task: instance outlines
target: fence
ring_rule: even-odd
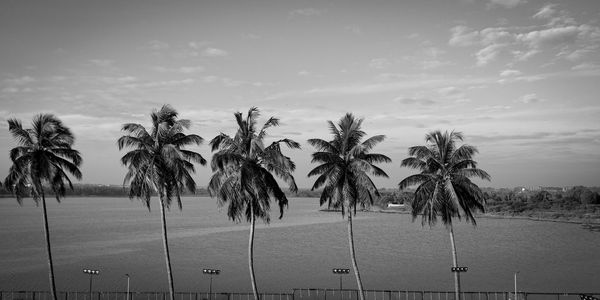
[[[359,300],[358,290],[320,289],[293,289],[293,293],[261,293],[261,300]],[[170,300],[168,292],[129,292],[129,299],[126,292],[92,292],[90,297],[90,292],[57,292],[58,300]],[[365,300],[455,300],[455,295],[453,291],[417,291],[365,290]],[[228,293],[220,292],[210,294],[206,292],[176,292],[174,300],[254,300],[253,293]],[[580,295],[583,294],[600,298],[600,293],[545,293],[517,292],[517,300],[580,300]],[[0,300],[52,300],[50,293],[46,291],[0,291]],[[461,300],[515,300],[513,292],[496,292],[483,291],[479,292],[461,292]]]
[[[455,300],[455,295],[454,291],[399,291],[365,290],[365,300]],[[322,289],[293,289],[293,300],[358,300],[358,290]],[[517,300],[580,300],[581,293],[543,293],[517,292]],[[461,292],[461,300],[515,300],[514,292],[496,292],[483,291],[479,292]],[[600,293],[584,293],[587,295],[599,297]]]

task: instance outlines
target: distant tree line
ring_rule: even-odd
[[[556,211],[563,210],[576,210],[584,208],[590,208],[593,212],[596,208],[595,206],[600,204],[600,195],[596,188],[590,188],[582,186],[577,186],[567,190],[558,192],[550,192],[545,190],[535,191],[517,191],[504,189],[484,191],[484,196],[486,200],[486,210],[489,212],[501,212],[522,213],[528,211],[552,210]]]
[[[129,190],[129,186],[114,185],[84,184],[73,184],[73,190],[67,189],[65,193],[67,196],[76,197],[128,197]],[[297,193],[294,194],[294,197],[307,198],[314,198],[320,196],[320,190],[314,190],[299,188]],[[209,197],[209,194],[206,188],[202,187],[201,188],[197,188],[195,193],[191,193],[186,191],[181,194],[185,196],[194,196]],[[1,186],[0,187],[0,198],[14,198],[14,195]],[[48,186],[45,186],[44,190],[47,195],[54,196],[53,190]],[[157,196],[155,193],[153,196]]]

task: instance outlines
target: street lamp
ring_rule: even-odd
[[[517,274],[521,272],[520,271],[516,271],[514,274],[514,299],[516,300],[518,299],[517,288]]]
[[[342,289],[342,275],[347,274],[349,274],[350,269],[334,268],[333,267],[332,272],[335,274],[339,274],[340,276],[340,293]]]
[[[466,272],[468,271],[468,267],[452,267],[451,270],[451,272]]]
[[[220,270],[216,269],[203,269],[203,273],[206,274],[210,275],[209,296],[210,294],[209,298],[212,298],[212,279],[213,275],[218,275],[220,274]]]
[[[83,272],[87,274],[89,274],[89,300],[92,300],[92,281],[93,275],[99,275],[100,270],[83,269]]]
[[[126,300],[130,300],[130,276],[129,274],[125,274],[125,275],[127,278],[127,287]]]

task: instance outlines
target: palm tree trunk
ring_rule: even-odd
[[[50,287],[53,300],[57,300],[54,271],[51,250],[49,230],[48,222],[47,217],[47,212],[45,198],[43,189],[41,193],[42,198],[43,216],[44,232],[46,243],[48,257],[49,275]]]
[[[348,220],[347,224],[348,234],[348,239],[349,245],[352,264],[358,287],[359,291],[359,298],[360,300],[364,300],[364,294],[362,282],[356,259],[355,253],[353,236],[352,219],[352,213],[351,208],[348,214]]]
[[[171,300],[175,300],[174,293],[174,287],[172,271],[170,258],[170,254],[168,245],[167,232],[165,212],[165,205],[163,199],[163,194],[160,192],[161,212],[162,234],[165,257],[168,276],[169,287],[170,297]]]
[[[254,270],[253,261],[253,244],[254,240],[255,222],[255,216],[252,203],[250,203],[251,217],[251,224],[249,236],[248,250],[249,264],[249,268],[251,280],[252,287],[255,299],[255,300],[259,300],[260,299],[257,288]]]
[[[453,263],[453,267],[457,267],[458,266],[457,259],[457,254],[452,224],[450,224],[449,227],[449,231],[452,250]],[[460,300],[460,273],[458,272],[453,272],[454,274],[455,286],[455,300]]]

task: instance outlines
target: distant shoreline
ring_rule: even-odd
[[[549,222],[562,223],[573,224],[588,225],[593,230],[600,230],[600,218],[580,218],[568,219],[557,217],[559,218],[547,218],[531,216],[517,215],[508,215],[487,213],[475,215],[479,218],[496,219],[514,219],[535,221],[544,222]],[[359,212],[374,213],[401,214],[410,214],[410,211],[398,210],[394,210],[384,209],[377,207],[377,209],[369,210],[363,210]],[[322,209],[319,211],[328,212],[339,212],[339,210],[329,209]]]
[[[508,212],[505,214],[490,213],[478,214],[476,217],[494,219],[514,219],[547,222],[574,224],[579,224],[591,230],[600,231],[600,216],[589,217],[587,218],[582,217],[568,218],[561,216],[556,216],[556,218],[536,216],[518,215],[513,215]],[[373,206],[372,210],[361,210],[361,212],[374,213],[401,214],[410,214],[410,211],[405,210],[385,209],[378,206]],[[129,199],[128,195],[68,195],[62,199],[77,198],[120,198]],[[182,195],[182,197],[211,197],[207,194],[197,194],[195,195]],[[0,195],[0,199],[15,199],[15,197],[11,195]],[[339,212],[339,210],[329,209],[325,209],[318,210],[324,212]],[[290,197],[290,199],[297,198],[307,198],[318,199],[318,197],[313,197],[308,196],[304,197]],[[48,195],[47,200],[55,197],[50,195]],[[32,198],[28,197],[23,199],[25,201]],[[547,212],[552,216],[551,212]],[[529,212],[534,214],[535,212]]]

